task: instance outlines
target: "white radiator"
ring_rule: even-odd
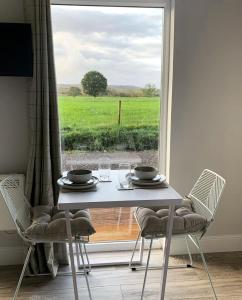
[[[11,265],[22,264],[24,259],[24,245],[22,239],[18,235],[15,226],[13,222],[3,199],[0,191],[0,265]],[[0,174],[0,182],[8,176],[12,176],[19,180],[20,186],[24,191],[25,176],[22,174]]]
[[[6,206],[3,197],[2,199],[2,195],[0,192],[0,231],[11,230],[16,230],[16,229]],[[20,186],[23,190],[24,188],[24,184],[25,176],[22,174],[0,174],[0,181],[1,181],[7,177],[10,176],[12,176],[18,179],[20,183]]]

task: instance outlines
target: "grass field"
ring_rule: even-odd
[[[127,150],[134,151],[140,151],[144,150],[157,149],[158,145],[158,130],[160,110],[160,103],[158,97],[151,98],[141,97],[134,98],[130,97],[125,97],[121,98],[121,110],[120,126],[118,126],[119,114],[119,102],[120,98],[116,97],[97,97],[97,98],[81,96],[77,97],[65,96],[59,96],[59,107],[61,123],[62,138],[65,150],[78,150],[85,149],[89,151],[93,151],[114,150],[121,147]]]
[[[96,129],[106,127],[111,128],[118,125],[118,116],[119,100],[122,100],[121,113],[121,127],[135,127],[156,126],[159,124],[160,106],[159,97],[148,98],[146,97],[139,97],[135,98],[129,97],[125,97],[121,98],[117,97],[95,97],[82,96],[78,97],[64,96],[59,96],[59,108],[61,120],[61,128],[65,131],[77,131],[85,129]]]

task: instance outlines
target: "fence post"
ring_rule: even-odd
[[[121,110],[122,102],[123,101],[119,100],[119,104],[118,115],[118,126],[120,126],[121,122]]]

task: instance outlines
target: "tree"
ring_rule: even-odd
[[[82,93],[81,92],[80,88],[76,87],[70,87],[68,91],[68,95],[74,97],[78,96]]]
[[[91,71],[87,73],[86,73],[81,81],[81,84],[84,92],[89,95],[96,97],[98,95],[103,94],[106,92],[107,86],[107,79],[100,73],[96,71]]]
[[[156,90],[156,86],[153,84],[146,84],[144,89],[143,87],[143,92],[145,97],[154,97],[159,95],[159,92],[157,88]]]

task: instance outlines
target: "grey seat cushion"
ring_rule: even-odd
[[[30,226],[25,230],[25,234],[28,238],[36,240],[46,241],[63,240],[67,239],[66,229],[66,225],[65,212],[59,210],[55,207],[52,207],[43,205],[43,206],[32,207],[32,222]],[[91,218],[88,210],[72,210],[69,214],[70,218],[71,228],[73,236],[77,235],[84,236],[89,236],[96,232],[91,222]]]
[[[141,230],[141,236],[143,237],[160,236],[165,235],[167,226],[169,210],[167,207],[150,207],[148,208],[138,207],[135,212],[138,223]],[[192,233],[201,231],[205,229],[207,225],[207,220],[202,216],[194,212],[189,199],[184,199],[182,205],[176,206],[175,210],[173,226],[173,234],[179,234]]]

